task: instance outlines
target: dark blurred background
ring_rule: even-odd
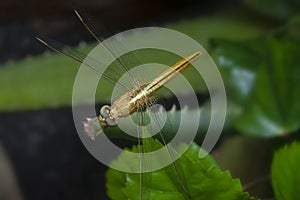
[[[1,12],[0,13],[0,52],[1,50],[0,61],[3,62],[12,59],[19,59],[27,55],[32,55],[40,53],[46,48],[41,45],[32,37],[35,35],[41,35],[46,36],[55,40],[63,41],[64,44],[71,45],[75,45],[82,41],[93,41],[93,39],[86,31],[80,23],[74,13],[74,9],[78,10],[84,17],[92,17],[92,22],[95,26],[96,32],[103,27],[111,33],[117,32],[134,27],[150,25],[157,25],[186,18],[192,18],[200,15],[211,14],[227,7],[232,7],[238,0],[222,1],[224,0],[215,0],[211,1],[207,0],[195,1],[197,0],[175,1],[167,0],[163,1],[153,0],[99,0],[79,1],[81,0],[67,1],[61,1],[57,0],[47,1],[38,1],[32,0],[28,1],[14,0],[9,1],[2,1],[0,5]]]

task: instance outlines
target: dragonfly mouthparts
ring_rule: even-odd
[[[95,140],[95,137],[101,134],[102,132],[103,134],[103,130],[98,119],[99,118],[86,118],[86,120],[82,122],[84,126],[84,131],[85,133],[90,139]]]

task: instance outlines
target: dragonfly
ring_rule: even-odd
[[[103,134],[106,128],[114,127],[118,125],[119,119],[127,117],[135,113],[138,113],[138,125],[143,126],[145,115],[144,116],[145,109],[149,108],[155,102],[155,98],[152,98],[155,92],[164,86],[168,82],[175,78],[179,74],[185,70],[197,59],[202,55],[202,52],[198,51],[180,60],[159,74],[152,80],[145,82],[136,79],[136,75],[130,73],[124,61],[120,58],[116,58],[118,65],[123,72],[127,72],[132,80],[133,87],[130,89],[123,84],[117,81],[112,75],[114,72],[104,75],[107,80],[125,87],[127,91],[112,102],[112,106],[106,105],[101,107],[99,115],[94,118],[86,118],[83,122],[83,128],[86,135],[93,140],[99,135]],[[78,62],[84,64],[96,72],[99,70],[94,67],[95,62],[87,62],[87,56],[80,52],[73,50],[64,49],[46,42],[46,40],[36,37],[37,40],[49,48],[55,51],[65,55]],[[182,192],[185,199],[190,199],[191,197],[189,190],[186,183],[185,178],[178,159],[171,164],[176,174],[179,187]],[[146,181],[152,181],[142,173],[140,173],[140,199],[150,199],[150,195],[151,191],[144,189],[147,184]],[[104,40],[95,34],[87,23],[75,9],[75,13],[80,21],[92,36],[100,43]],[[138,143],[139,151],[142,155],[146,150],[147,145],[146,142],[148,140],[143,140],[141,128],[138,132]],[[162,127],[159,133],[160,138],[164,146],[167,146],[167,142],[165,134],[166,131],[160,123],[160,116],[156,117],[157,124]],[[105,46],[106,50],[113,56],[115,56],[114,49],[108,46]],[[173,149],[167,148],[168,153],[170,157],[174,156]],[[141,172],[143,167],[143,156],[141,156]],[[137,63],[136,59],[133,55],[132,59]],[[148,147],[147,151],[150,151]]]

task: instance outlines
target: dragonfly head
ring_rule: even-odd
[[[107,127],[112,127],[117,125],[118,119],[117,117],[113,117],[115,116],[113,111],[110,106],[106,105],[100,109],[100,114],[98,117],[94,118],[86,118],[86,120],[82,122],[84,126],[84,131],[85,133],[90,139],[95,140],[95,137],[103,133],[103,129]]]
[[[100,110],[100,116],[98,117],[100,122],[104,125],[112,127],[117,125],[118,121],[118,118],[114,115],[114,111],[113,113],[112,110],[110,106],[106,105],[104,105]]]

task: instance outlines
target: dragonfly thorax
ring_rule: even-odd
[[[106,105],[101,108],[100,110],[100,114],[98,117],[99,121],[105,126],[116,126],[118,122],[118,119],[122,117],[126,117],[135,112],[138,110],[142,110],[145,106],[149,104],[150,100],[150,94],[146,92],[145,93],[145,88],[143,85],[142,87],[131,90],[128,91],[115,100],[111,106]]]

